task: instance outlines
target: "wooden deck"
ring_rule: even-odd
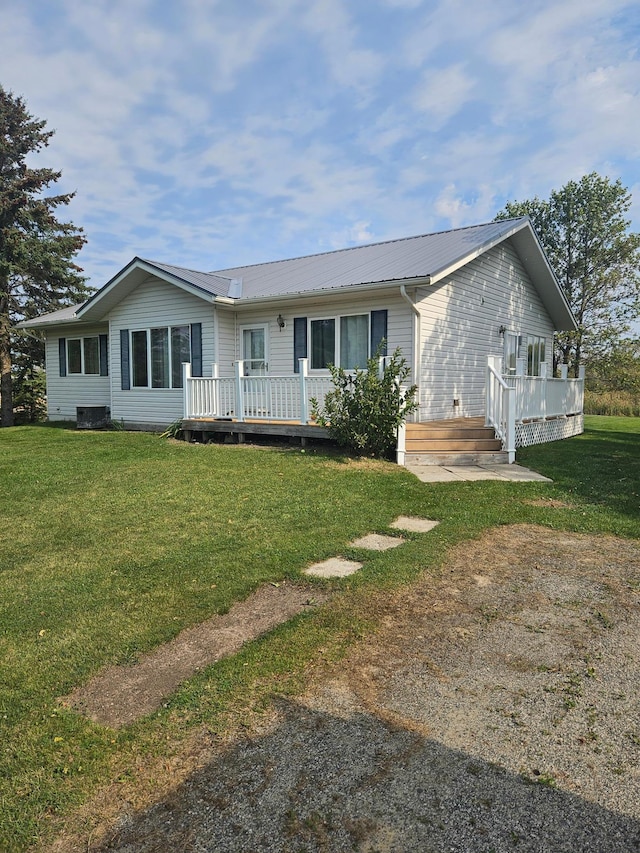
[[[329,434],[327,429],[313,424],[303,424],[293,421],[275,421],[264,419],[248,419],[240,422],[234,419],[199,418],[197,419],[183,419],[182,428],[188,440],[193,433],[208,434],[221,434],[236,437],[238,443],[243,443],[247,436],[271,436],[285,438],[299,438],[304,445],[308,439],[329,440]]]

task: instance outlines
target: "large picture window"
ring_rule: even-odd
[[[132,387],[137,388],[181,388],[183,384],[182,371],[182,362],[191,362],[190,331],[189,326],[174,326],[131,331],[131,355]]]
[[[365,367],[369,356],[370,326],[369,314],[364,315],[349,315],[336,318],[314,319],[310,320],[310,369],[315,370],[327,369],[332,363],[348,370]]]

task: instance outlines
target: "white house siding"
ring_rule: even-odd
[[[110,406],[110,377],[93,375],[60,375],[59,350],[59,338],[76,338],[95,336],[108,333],[108,325],[66,327],[46,334],[45,360],[47,387],[47,413],[50,421],[76,420],[76,407],[81,406]]]
[[[487,357],[491,355],[502,356],[505,342],[499,332],[500,325],[521,335],[536,335],[546,338],[546,360],[550,368],[552,362],[553,324],[514,249],[507,243],[503,243],[432,287],[418,289],[417,300],[421,313],[420,358],[421,369],[420,390],[420,420],[483,416],[485,404],[484,394]]]
[[[267,355],[270,375],[292,375],[294,368],[294,357],[293,342],[294,318],[301,317],[316,319],[367,313],[377,310],[387,310],[387,341],[389,353],[399,347],[411,366],[411,360],[413,332],[412,311],[406,302],[395,292],[371,293],[359,298],[352,296],[333,296],[317,299],[304,299],[291,304],[281,304],[267,308],[245,309],[235,312],[219,311],[220,376],[231,376],[233,369],[232,362],[242,356],[240,328],[268,323]],[[281,330],[276,321],[280,314],[285,321],[285,327]]]
[[[211,304],[171,284],[150,277],[117,305],[110,314],[110,356],[112,392],[111,411],[113,420],[123,422],[125,426],[158,427],[172,423],[183,415],[183,389],[141,389],[121,390],[120,331],[124,329],[132,330],[202,323],[202,351],[203,373],[210,376],[210,366],[214,359],[214,310]]]

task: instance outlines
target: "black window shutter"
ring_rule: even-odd
[[[294,372],[299,374],[300,368],[298,359],[307,357],[307,317],[294,318]]]
[[[99,370],[101,376],[108,376],[108,338],[107,334],[101,334],[99,337]]]
[[[193,323],[191,326],[191,372],[192,376],[201,377],[203,374],[202,351],[202,323]]]
[[[59,338],[59,373],[61,377],[67,376],[66,353],[66,338]]]
[[[385,308],[384,310],[371,311],[371,356],[375,355],[381,342],[384,341],[384,345],[380,353],[381,356],[387,356],[387,317],[388,313]]]
[[[129,329],[120,329],[120,351],[121,363],[121,390],[130,390],[130,369],[129,365],[130,361],[129,350]]]

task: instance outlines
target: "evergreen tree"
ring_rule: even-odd
[[[640,308],[640,234],[629,232],[630,223],[625,216],[631,205],[631,196],[619,180],[613,182],[593,172],[578,181],[571,181],[559,190],[552,192],[548,201],[535,198],[521,202],[509,202],[497,216],[497,220],[528,215],[539,237],[578,324],[578,331],[557,333],[553,364],[567,363],[575,377],[584,359],[598,357],[615,345],[630,328],[630,322],[639,316]]]
[[[71,223],[59,222],[56,216],[58,209],[69,203],[75,193],[46,196],[45,191],[61,177],[61,173],[47,168],[33,168],[27,165],[27,158],[48,145],[53,132],[45,130],[46,122],[35,118],[28,112],[24,100],[0,87],[0,427],[13,425],[13,360],[22,361],[22,355],[32,352],[40,361],[32,367],[32,381],[36,378],[37,368],[43,366],[43,349],[25,341],[24,333],[18,333],[13,328],[18,321],[86,299],[88,292],[80,269],[72,260],[85,242],[83,231]]]

